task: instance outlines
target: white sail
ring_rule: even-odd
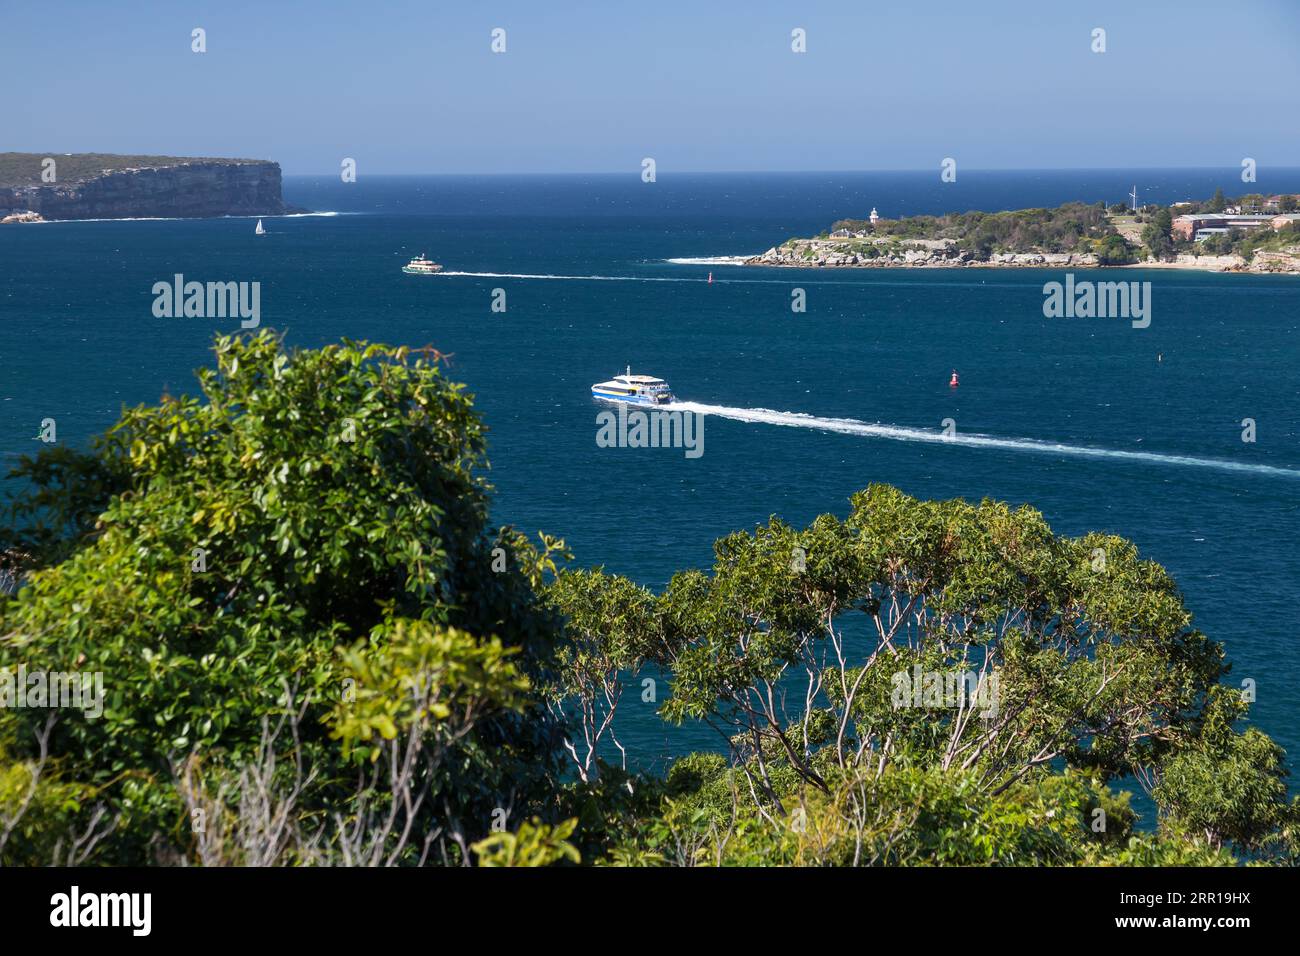
[[[258,235],[262,235],[266,233],[261,219],[259,219],[256,225],[255,232]]]

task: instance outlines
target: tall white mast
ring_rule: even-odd
[[[1137,201],[1136,185],[1134,185],[1132,191],[1130,195],[1132,200],[1132,208],[1135,213],[1137,210],[1136,199]]]

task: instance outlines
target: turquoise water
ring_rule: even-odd
[[[1106,272],[1102,278],[1152,282],[1152,325],[1141,331],[1122,319],[1044,319],[1042,285],[1062,273],[1036,270],[799,271],[674,264],[667,259],[754,253],[876,206],[886,216],[1102,199],[1119,202],[1136,181],[1142,198],[1164,201],[1244,190],[1234,171],[964,173],[960,185],[944,186],[931,173],[663,177],[653,185],[628,177],[374,179],[354,185],[289,178],[288,201],[340,215],[266,220],[270,235],[257,240],[251,220],[62,223],[0,230],[0,454],[31,453],[41,418],[56,418],[61,442],[77,444],[115,421],[120,407],[188,389],[214,332],[235,330],[234,320],[154,318],[151,285],[183,272],[187,279],[261,281],[262,322],[304,347],[348,337],[424,345],[454,353],[452,374],[468,383],[488,424],[498,520],[565,536],[581,565],[599,564],[657,588],[677,569],[709,564],[713,539],[776,514],[800,524],[825,511],[844,512],[848,494],[878,480],[923,497],[992,497],[1033,504],[1063,534],[1098,529],[1125,535],[1174,574],[1201,629],[1225,644],[1237,678],[1258,681],[1254,720],[1294,753],[1298,737],[1300,645],[1293,639],[1300,482],[1300,278],[1147,271]],[[681,399],[737,410],[706,419],[704,456],[689,460],[680,449],[599,449],[590,386],[629,365],[667,378]],[[637,765],[659,767],[666,756],[718,743],[711,730],[665,726],[631,693],[620,730]],[[410,277],[398,269],[420,251],[458,271],[499,275]],[[1300,191],[1300,169],[1261,177],[1261,191]],[[988,436],[991,444],[929,441],[948,417],[962,436]],[[1258,442],[1241,442],[1243,418],[1257,420]],[[794,286],[807,292],[806,314],[789,309]],[[507,312],[490,310],[496,288],[506,291]],[[754,409],[854,421],[831,424]],[[1035,442],[1091,448],[1053,451]],[[1223,466],[1161,459],[1217,459]],[[954,367],[962,386],[947,388]]]

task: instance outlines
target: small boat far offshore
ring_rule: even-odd
[[[424,255],[420,254],[409,261],[407,265],[402,268],[403,273],[422,275],[430,275],[439,273],[443,270],[443,266],[430,260],[426,259]]]
[[[595,384],[590,388],[593,398],[636,404],[665,405],[670,403],[675,399],[665,380],[651,376],[631,374],[629,365],[624,375],[617,375],[608,381]]]
[[[256,225],[255,230],[255,235],[265,235],[266,233],[262,220],[259,218]]]

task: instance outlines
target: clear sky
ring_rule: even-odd
[[[511,3],[427,0],[213,0],[0,0],[0,151],[161,153],[275,158],[288,174],[337,172],[343,156],[357,159],[359,173],[639,171],[642,157],[655,157],[661,176],[670,171],[932,169],[951,156],[964,168],[1238,166],[1244,156],[1268,165],[1300,165],[1300,3],[1295,0],[977,0],[692,0],[533,0]],[[191,29],[206,29],[207,53],[191,53]],[[791,30],[806,29],[807,53],[791,52]],[[506,53],[491,52],[491,30],[506,30]],[[1096,26],[1106,30],[1106,53],[1091,52]]]

